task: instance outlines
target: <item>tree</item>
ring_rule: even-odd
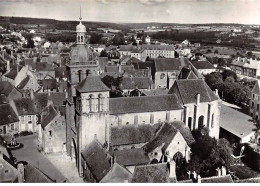
[[[222,73],[223,78],[224,82],[226,78],[230,76],[234,78],[235,81],[237,81],[237,77],[236,73],[230,70],[224,70]]]
[[[113,45],[124,45],[125,44],[125,40],[123,35],[121,34],[123,33],[119,33],[115,35],[112,41],[113,43]]]
[[[108,52],[107,54],[106,50],[102,50],[100,54],[100,57],[108,57]]]
[[[226,168],[230,168],[230,166],[233,162],[232,155],[231,157],[232,151],[232,149],[229,143],[226,139],[219,139],[218,141],[214,138],[212,138],[208,135],[201,135],[197,140],[192,146],[191,148],[192,156],[191,154],[191,159],[188,166],[189,170],[194,171],[195,171],[203,177],[207,177],[214,176],[215,172],[218,167],[225,166]]]
[[[97,33],[92,33],[90,39],[89,43],[92,44],[100,44],[102,39],[102,35]]]

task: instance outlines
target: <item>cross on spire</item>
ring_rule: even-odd
[[[81,4],[80,7],[80,18],[79,16],[80,22],[82,20],[81,11]]]

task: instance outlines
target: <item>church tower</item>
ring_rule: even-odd
[[[82,21],[81,12],[81,6],[80,8],[80,16],[79,18],[80,22],[77,26],[76,28],[77,36],[77,42],[76,40],[77,45],[84,45],[86,42],[86,27],[82,24],[81,19]]]

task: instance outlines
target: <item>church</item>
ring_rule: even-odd
[[[217,95],[211,91],[203,79],[191,79],[193,80],[184,79],[176,80],[167,95],[132,97],[109,98],[109,93],[110,89],[101,81],[100,74],[101,72],[98,59],[94,57],[94,53],[86,44],[86,28],[82,23],[80,17],[80,22],[76,29],[77,34],[76,41],[76,46],[71,48],[70,57],[70,62],[66,65],[68,77],[67,87],[66,116],[66,146],[68,155],[75,160],[80,176],[83,175],[82,159],[81,155],[83,151],[95,138],[109,150],[111,139],[111,127],[120,127],[128,125],[138,126],[143,125],[152,125],[163,122],[174,122],[179,121],[184,122],[186,126],[192,130],[196,129],[201,125],[208,127],[210,135],[218,139],[219,131],[219,99]]]

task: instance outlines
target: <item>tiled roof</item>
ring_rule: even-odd
[[[201,178],[201,183],[233,183],[233,181],[230,175],[225,175],[227,176],[219,176],[219,177],[217,176],[205,178]]]
[[[142,148],[138,148],[134,149],[127,149],[114,151],[114,157],[116,162],[121,165],[126,166],[134,166],[147,164],[151,161],[150,160],[148,156],[144,151]]]
[[[114,163],[111,169],[107,174],[100,182],[101,183],[122,183],[127,180],[128,181],[132,179],[132,174],[125,168],[117,163]]]
[[[176,80],[174,84],[170,90],[169,89],[169,94],[176,93],[175,91],[174,93],[174,88],[177,88],[178,90],[179,98],[180,96],[183,103],[183,104],[196,103],[196,95],[199,94],[200,94],[200,102],[211,102],[217,100],[218,100],[218,98],[208,86],[205,82],[204,80],[200,79],[185,80],[183,79],[181,80]]]
[[[215,68],[209,61],[205,60],[206,61],[191,61],[192,65],[193,64],[196,69],[215,69]]]
[[[54,68],[52,64],[48,64],[47,62],[37,62],[36,65],[36,70],[37,72],[42,71],[54,71]]]
[[[158,164],[152,164],[148,165],[140,166],[135,167],[135,169],[131,183],[168,183],[170,182],[169,177],[169,170],[167,164],[168,163],[160,163]]]
[[[40,113],[42,110],[43,109],[47,106],[48,102],[48,93],[35,93],[34,96],[34,100],[36,107],[37,112]]]
[[[143,93],[148,96],[152,96],[167,95],[169,91],[170,90],[161,88],[159,89],[154,89],[146,90],[142,90]]]
[[[150,153],[151,152],[157,148],[163,145],[162,150],[165,151],[172,141],[177,133],[178,133],[178,130],[170,124],[166,123],[165,122],[159,131],[156,136],[153,140],[149,142],[143,147],[146,153]]]
[[[252,117],[237,110],[229,107],[223,104],[221,105],[220,114],[220,122],[219,120],[220,126],[221,128],[227,131],[241,139],[255,132],[254,129],[256,129],[256,127],[252,121]],[[236,120],[236,122],[234,122],[234,117]]]
[[[175,49],[176,48],[172,45],[141,45],[140,47],[145,50],[167,50],[174,51]]]
[[[99,66],[101,69],[101,70],[105,71],[105,68],[108,62],[108,57],[98,57],[99,65]]]
[[[110,89],[102,82],[100,77],[98,76],[89,76],[82,81],[75,87],[77,91],[86,93],[89,92],[100,92],[109,91]]]
[[[133,78],[127,77],[123,77],[122,80],[121,85],[122,87],[120,88],[125,89],[137,89],[135,88],[142,89],[149,89],[152,83],[152,80],[148,77],[131,77]]]
[[[15,67],[11,69],[8,73],[5,74],[5,77],[9,78],[14,80],[16,78],[17,74],[17,68],[15,65]],[[19,72],[22,68],[23,67],[19,65],[19,66],[18,70],[19,68]]]
[[[105,70],[107,72],[119,72],[119,69],[117,65],[106,65]]]
[[[33,100],[32,100],[29,98],[21,98],[13,100],[16,107],[17,111],[19,115],[19,116],[26,115],[34,115],[36,114],[36,110]]]
[[[191,69],[187,67],[183,67],[180,72],[178,78],[179,79],[198,79],[198,78]]]
[[[260,183],[260,177],[256,177],[252,178],[246,179],[241,179],[237,181],[233,181],[236,183]]]
[[[255,94],[260,95],[260,81],[259,83],[260,80],[257,79],[255,84],[252,90],[252,93]]]
[[[8,97],[11,92],[12,91],[14,87],[10,82],[4,81],[0,81],[0,94],[3,94]]]
[[[51,103],[50,105],[43,109],[41,113],[41,124],[42,128],[45,128],[58,114],[56,110],[55,109]]]
[[[43,82],[43,88],[44,90],[51,89],[57,89],[57,83],[56,79],[43,79],[42,84]]]
[[[109,106],[111,114],[117,114],[132,113],[153,112],[157,111],[176,110],[183,109],[182,105],[178,102],[176,95],[170,94],[172,95],[152,96],[132,97],[112,98],[109,99]]]
[[[13,109],[10,105],[11,104],[4,104],[0,105],[0,126],[3,125],[9,124],[12,123],[17,122],[19,121],[18,117]]]
[[[176,121],[169,123],[176,128],[182,135],[189,146],[192,146],[190,145],[196,141],[194,139],[189,128],[181,121]]]
[[[53,181],[51,180],[43,173],[38,169],[34,167],[28,163],[27,165],[24,165],[24,176],[25,182],[23,183],[52,183]]]
[[[84,149],[83,148],[82,155],[83,157],[86,162],[89,169],[93,175],[97,182],[98,182],[108,173],[110,169],[110,165],[109,162],[106,157],[106,154],[101,145],[98,141],[94,140]]]
[[[55,71],[55,78],[66,78],[67,76],[67,72],[66,67],[62,66],[63,67],[58,67],[54,69]]]
[[[136,48],[132,50],[132,53],[142,53],[144,50],[140,48]]]
[[[156,132],[159,128],[160,126],[159,124],[151,125],[147,124],[135,126],[135,125],[134,125],[131,124],[120,127],[111,127],[111,146],[122,145],[131,144],[144,143],[149,141],[154,137]]]
[[[26,86],[30,79],[30,76],[27,75],[26,78],[23,79],[17,87],[18,89],[22,89]]]
[[[131,52],[132,50],[136,48],[135,46],[131,45],[121,45],[119,49],[119,51],[127,51]]]
[[[155,66],[156,72],[160,72],[167,71],[167,72],[172,71],[180,71],[184,66],[188,65],[188,59],[186,58],[182,59],[184,58],[156,58],[155,60],[154,58],[155,64]]]

